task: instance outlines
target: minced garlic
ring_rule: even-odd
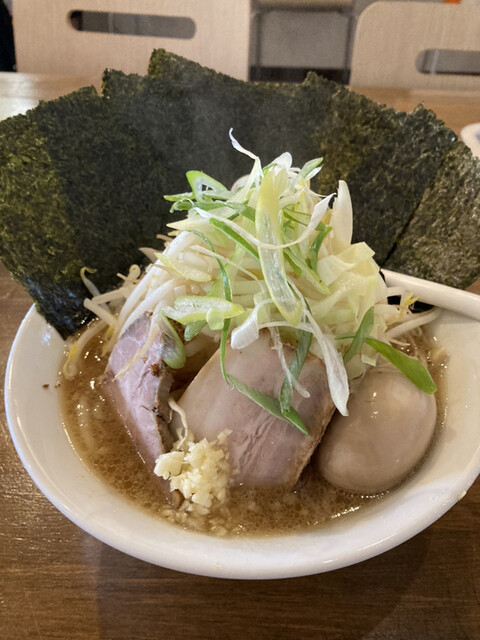
[[[171,490],[179,490],[187,503],[181,506],[188,511],[194,511],[206,514],[213,508],[224,503],[227,497],[228,486],[231,475],[231,466],[228,460],[228,453],[226,447],[226,441],[229,431],[224,429],[213,442],[204,438],[199,442],[194,441],[193,435],[189,432],[174,443],[171,451],[158,457],[154,470],[155,474],[169,481]]]

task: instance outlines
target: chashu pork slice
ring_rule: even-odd
[[[152,472],[158,456],[170,450],[174,441],[168,426],[171,416],[168,400],[173,377],[161,361],[163,342],[161,334],[157,336],[144,356],[139,358],[124,372],[120,373],[125,366],[132,360],[145,343],[149,334],[151,320],[148,315],[144,314],[130,325],[121,336],[110,355],[105,375],[105,389],[121,418],[140,455]]]
[[[334,406],[329,391],[325,366],[321,360],[308,354],[299,379],[303,387],[309,391],[311,398],[303,398],[295,391],[292,403],[309,431],[308,437],[293,426],[273,416],[248,398],[226,384],[220,371],[220,358],[218,350],[198,373],[178,402],[186,414],[188,426],[197,441],[204,437],[213,441],[224,428],[232,431],[227,439],[230,461],[234,469],[233,483],[251,486],[294,486],[318,444],[334,411]],[[245,349],[235,350],[228,346],[226,352],[226,368],[228,372],[259,391],[278,397],[285,377],[277,352],[272,347],[272,342],[268,331],[263,331],[258,339]],[[286,358],[289,363],[294,352],[292,347],[283,345]],[[178,426],[180,418],[175,413],[171,423]]]

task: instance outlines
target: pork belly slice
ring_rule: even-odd
[[[253,486],[279,486],[294,487],[321,438],[335,409],[329,392],[325,366],[321,360],[309,354],[300,375],[300,383],[310,392],[310,398],[303,398],[295,391],[292,403],[309,431],[308,437],[293,426],[273,416],[249,399],[226,384],[221,375],[219,352],[216,352],[194,379],[178,402],[186,414],[188,425],[197,441],[204,437],[213,441],[223,429],[232,430],[227,440],[230,460],[235,472],[232,483]],[[226,352],[226,371],[260,391],[278,397],[285,376],[268,332],[264,330],[256,342],[243,350],[233,350],[228,346]],[[284,350],[288,363],[291,359],[295,350],[286,344]],[[179,425],[179,416],[174,414],[172,424]]]
[[[105,386],[107,394],[113,403],[137,449],[149,469],[153,470],[157,457],[170,450],[174,441],[168,426],[171,416],[168,399],[173,377],[161,361],[163,345],[162,335],[157,336],[145,355],[138,360],[116,379],[115,377],[146,342],[150,327],[150,317],[145,314],[132,323],[121,336],[110,355],[105,376]]]

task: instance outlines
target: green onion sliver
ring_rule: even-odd
[[[301,318],[302,306],[300,299],[295,295],[288,283],[285,269],[283,249],[279,248],[268,248],[259,245],[259,254],[262,270],[266,284],[275,305],[284,318],[294,326],[298,324]],[[282,241],[281,236],[279,202],[277,182],[281,176],[274,176],[271,171],[265,175],[259,188],[256,212],[256,228],[258,240],[262,243],[270,245],[280,245]]]
[[[221,231],[228,236],[238,244],[248,251],[248,253],[258,260],[259,259],[259,255],[255,248],[246,240],[239,234],[224,222],[210,217],[209,222],[210,224]]]
[[[318,259],[318,253],[321,246],[324,240],[328,235],[333,228],[330,226],[326,226],[324,223],[320,222],[315,229],[318,231],[317,235],[313,241],[310,248],[306,262],[310,268],[316,271],[316,267]]]
[[[416,358],[407,355],[388,344],[374,338],[367,337],[365,342],[376,351],[383,356],[410,380],[414,384],[421,390],[428,394],[432,394],[437,391],[437,387],[426,367]]]
[[[222,313],[224,319],[236,317],[245,311],[242,306],[229,301],[223,298],[202,296],[191,296],[181,296],[176,299],[174,303],[174,307],[166,307],[163,311],[164,315],[183,324],[187,324],[201,320],[208,320],[207,313],[213,309],[218,313]]]
[[[294,381],[298,380],[306,358],[312,341],[312,334],[305,331],[300,331],[297,346],[291,362],[289,366],[289,370]],[[279,397],[279,400],[282,413],[291,407],[294,389],[290,378],[286,377],[282,386]]]
[[[185,347],[183,342],[174,328],[167,318],[159,313],[154,317],[163,331],[163,338],[162,361],[168,366],[173,369],[180,369],[185,365],[186,359]]]
[[[297,413],[291,406],[284,414],[281,409],[279,400],[255,389],[230,374],[227,374],[227,381],[238,391],[247,397],[275,417],[283,420],[294,426],[298,429],[305,435],[309,435],[307,430]]]
[[[374,320],[374,308],[372,307],[365,313],[361,322],[347,351],[343,357],[344,363],[347,363],[361,348],[369,334],[373,326]]]

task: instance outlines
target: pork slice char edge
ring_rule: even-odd
[[[123,373],[118,378],[114,378],[134,356],[145,343],[149,334],[151,320],[148,314],[144,314],[132,323],[121,336],[111,353],[105,373],[105,387],[108,396],[113,403],[135,445],[138,452],[148,467],[153,472],[155,462],[159,455],[167,452],[172,448],[173,438],[168,425],[171,415],[168,399],[173,380],[172,376],[161,360],[163,345],[162,334],[157,336],[145,355],[139,358]]]
[[[292,404],[309,430],[309,437],[303,434],[293,426],[273,416],[236,390],[227,386],[221,375],[219,352],[216,352],[200,371],[177,402],[186,413],[188,425],[197,441],[204,437],[213,441],[224,428],[232,430],[227,440],[230,461],[235,471],[232,483],[253,486],[295,486],[302,472],[320,441],[334,411],[334,405],[330,395],[325,367],[321,360],[309,354],[306,359],[300,377],[300,384],[310,392],[310,398],[304,398],[295,391]],[[278,397],[285,376],[268,331],[262,331],[258,340],[245,349],[234,350],[227,346],[226,355],[226,371],[262,392]],[[287,345],[283,345],[287,363],[291,360],[295,349]],[[177,425],[179,418],[175,413],[171,425]]]

